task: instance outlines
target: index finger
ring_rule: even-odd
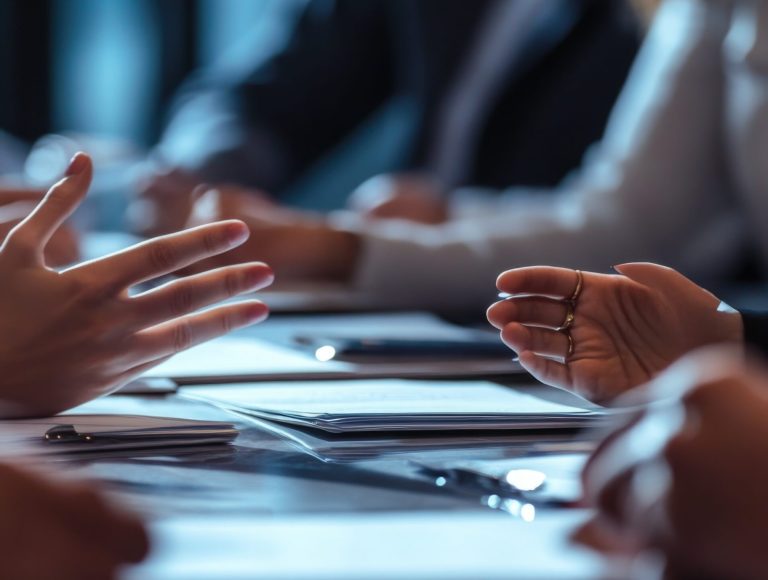
[[[513,295],[538,295],[562,299],[569,298],[573,295],[578,283],[578,276],[575,270],[564,268],[545,266],[533,266],[514,269],[503,272],[497,279],[497,287],[500,291]]]
[[[230,220],[201,226],[180,232],[152,239],[117,253],[72,268],[66,273],[82,273],[93,279],[101,286],[106,286],[112,290],[118,292],[137,284],[177,271],[203,259],[220,254],[240,245],[247,240],[249,233],[248,227],[240,220]]]

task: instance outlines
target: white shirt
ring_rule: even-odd
[[[602,271],[625,261],[655,261],[674,267],[702,282],[725,275],[738,260],[748,240],[758,242],[768,272],[768,87],[768,5],[760,0],[667,0],[660,10],[610,120],[603,141],[590,152],[580,172],[562,184],[554,194],[522,196],[519,190],[498,197],[456,192],[453,221],[436,228],[395,222],[360,227],[364,249],[355,281],[356,286],[388,303],[416,306],[482,308],[494,298],[496,276],[505,269],[527,265],[546,264]]]

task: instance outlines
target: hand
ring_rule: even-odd
[[[248,241],[235,251],[195,265],[186,271],[196,272],[200,268],[206,268],[235,261],[256,259],[268,261],[275,270],[277,277],[283,281],[299,280],[346,281],[350,278],[356,264],[359,251],[359,240],[355,234],[334,230],[321,217],[277,206],[268,200],[242,188],[223,186],[206,192],[197,202],[189,225],[230,218],[242,219],[250,227],[251,235]]]
[[[405,174],[401,175],[382,175],[371,178],[358,187],[351,195],[348,202],[351,209],[370,219],[401,219],[429,225],[441,224],[447,221],[449,216],[448,206],[440,189],[433,180],[425,176],[416,174]]]
[[[258,301],[243,301],[200,312],[196,311],[218,301],[268,285],[272,279],[272,271],[262,263],[241,264],[179,280],[141,294],[129,296],[129,287],[164,275],[242,244],[249,237],[246,225],[236,221],[213,224],[152,240],[114,255],[80,265],[58,273],[44,266],[43,252],[56,229],[73,212],[86,193],[92,174],[91,161],[85,154],[75,155],[65,178],[54,186],[33,212],[9,234],[0,250],[0,365],[0,416],[9,417],[51,415],[111,391],[183,349],[266,318],[267,308]]]
[[[198,177],[188,172],[178,169],[171,169],[164,172],[151,173],[143,177],[138,186],[138,195],[129,206],[127,214],[130,227],[138,234],[146,236],[154,236],[176,231],[184,227],[189,218],[195,199],[194,190],[202,182]]]
[[[547,384],[572,390],[592,400],[605,402],[631,388],[645,383],[682,355],[700,346],[726,342],[743,344],[743,328],[741,316],[712,295],[675,271],[655,264],[633,263],[615,267],[619,275],[584,273],[582,290],[573,311],[573,322],[567,334],[556,330],[565,323],[569,305],[564,300],[572,295],[577,284],[577,273],[573,270],[549,267],[530,267],[507,271],[498,278],[499,290],[514,296],[495,304],[488,311],[488,320],[501,331],[502,340],[519,354],[521,364],[536,378]],[[572,353],[568,353],[572,341]]]
[[[579,536],[611,538],[640,549],[660,550],[666,561],[666,578],[768,578],[768,559],[765,555],[764,539],[768,530],[768,503],[765,499],[768,476],[768,377],[764,369],[746,368],[742,358],[708,349],[686,357],[657,378],[644,396],[650,401],[667,394],[668,400],[650,406],[645,413],[609,436],[587,464],[583,475],[585,495],[589,503],[598,508],[598,514]],[[670,387],[677,392],[670,399]]]
[[[148,553],[148,538],[141,523],[134,517],[110,505],[103,496],[86,484],[62,480],[55,481],[41,474],[0,462],[0,511],[4,515],[0,520],[0,543],[3,549],[2,575],[7,578],[28,578],[38,580],[51,580],[63,578],[98,579],[115,578],[121,565],[140,562]]]
[[[0,187],[0,244],[6,235],[28,215],[41,200],[43,196],[43,192],[32,190],[9,189]],[[47,263],[54,267],[68,265],[80,259],[78,238],[75,230],[64,224],[54,235],[45,253]]]

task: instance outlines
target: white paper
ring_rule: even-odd
[[[590,413],[587,409],[551,402],[516,389],[504,387],[486,381],[412,381],[395,379],[322,382],[261,383],[232,386],[190,387],[183,392],[244,408],[291,414],[349,416],[372,415],[412,415],[453,414],[461,416],[480,414],[548,415],[563,413]]]
[[[146,373],[144,377],[165,377],[179,379],[197,379],[222,377],[302,375],[317,375],[346,373],[352,371],[349,364],[331,361],[326,363],[318,361],[303,353],[286,348],[258,339],[224,337],[198,346],[180,354]]]
[[[232,386],[190,387],[181,390],[182,395],[201,400],[256,417],[338,433],[385,431],[495,430],[582,427],[587,422],[602,418],[602,413],[589,408],[554,402],[514,388],[503,387],[489,382],[415,381],[390,379],[374,380],[272,383],[254,383]]]

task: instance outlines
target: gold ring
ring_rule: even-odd
[[[579,298],[583,288],[583,274],[581,270],[575,270],[577,277],[577,282],[574,291],[568,301],[574,304]]]
[[[575,317],[574,310],[574,303],[570,301],[566,302],[567,310],[565,318],[562,324],[556,329],[559,333],[570,329],[574,322]]]
[[[574,350],[574,342],[572,337],[570,333],[565,333],[568,339],[569,344],[568,351],[566,355],[565,360],[566,360],[573,354]]]

